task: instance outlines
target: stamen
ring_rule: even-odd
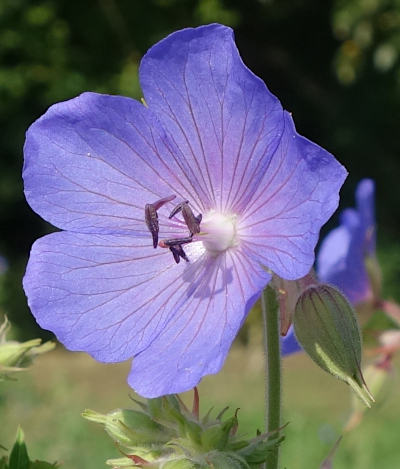
[[[152,235],[154,248],[158,246],[162,248],[168,248],[172,252],[175,262],[179,263],[181,258],[188,262],[189,260],[182,246],[192,242],[194,235],[200,233],[200,224],[202,220],[202,213],[195,216],[189,205],[189,201],[185,200],[177,205],[170,213],[169,220],[182,210],[182,215],[187,226],[190,232],[190,236],[179,238],[171,238],[158,241],[159,233],[159,226],[157,210],[161,208],[166,203],[171,201],[175,198],[175,194],[167,197],[160,199],[154,203],[145,205],[145,220],[148,228]]]
[[[177,196],[172,195],[167,197],[160,199],[155,202],[151,204],[145,204],[145,221],[148,228],[152,235],[153,243],[153,247],[156,248],[158,243],[159,226],[157,210],[167,203],[171,201]]]
[[[153,204],[146,204],[145,207],[145,221],[148,228],[151,233],[153,241],[153,247],[156,248],[158,243],[159,224],[158,219],[158,215],[155,208]]]
[[[180,258],[182,258],[187,262],[189,262],[189,260],[181,245],[177,245],[175,246],[170,246],[169,248],[171,251],[173,255],[174,259],[177,264],[179,264],[180,260]]]
[[[159,210],[162,206],[176,198],[176,196],[174,195],[170,195],[170,196],[162,198],[152,204],[154,206],[155,210]]]
[[[192,235],[195,234],[200,233],[200,223],[188,204],[184,204],[182,208],[182,214],[185,222],[189,230]]]
[[[176,206],[171,212],[169,216],[169,219],[173,218],[175,215],[181,211],[184,205],[189,203],[189,201],[187,199]]]
[[[180,238],[174,238],[170,239],[162,240],[158,243],[159,246],[163,248],[169,248],[186,244],[191,243],[193,240],[192,236],[188,236],[190,237]]]
[[[192,210],[189,205],[189,201],[185,200],[176,206],[172,211],[169,216],[170,220],[174,216],[181,211],[185,222],[191,234],[195,234],[200,233],[200,223],[202,219],[202,215],[195,216]]]

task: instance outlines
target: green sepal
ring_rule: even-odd
[[[168,434],[162,426],[154,421],[146,414],[139,411],[128,409],[117,409],[107,414],[100,414],[87,408],[81,415],[88,420],[104,425],[105,430],[115,442],[128,447],[159,443],[164,445],[168,440]]]
[[[202,430],[201,426],[197,423],[191,420],[185,420],[183,425],[184,429],[184,433],[190,441],[196,445],[200,445],[201,441]]]
[[[266,461],[269,452],[284,441],[285,437],[277,435],[273,436],[269,436],[266,440],[264,435],[262,439],[257,438],[241,450],[237,452],[240,455],[252,466],[254,465],[258,466]]]
[[[20,365],[21,360],[26,352],[35,347],[39,346],[41,343],[41,339],[34,339],[21,343],[15,341],[11,341],[0,344],[0,364],[6,367]]]
[[[204,466],[204,468],[208,467],[212,468],[225,469],[250,469],[251,466],[240,456],[234,453],[222,452],[215,451],[208,454],[207,459],[208,466]]]
[[[5,316],[4,322],[0,326],[0,381],[3,380],[12,379],[9,374],[21,371],[30,364],[35,356],[47,352],[55,347],[55,343],[51,342],[47,342],[41,345],[41,339],[33,339],[25,342],[9,341],[6,337],[11,325]]]
[[[201,435],[201,443],[204,450],[207,451],[214,449],[222,450],[226,448],[232,430],[238,422],[236,415],[223,422],[216,424],[208,428],[204,429]]]
[[[107,465],[112,466],[113,469],[126,468],[133,469],[131,468],[136,468],[139,466],[135,466],[131,459],[125,458],[118,458],[108,459],[106,462]]]
[[[186,459],[181,459],[177,460],[169,461],[163,465],[163,469],[199,469],[200,467],[198,464],[194,463],[188,459],[184,458]]]

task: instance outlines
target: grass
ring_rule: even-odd
[[[31,457],[62,462],[65,469],[96,469],[105,467],[104,462],[107,458],[119,456],[116,449],[100,427],[81,418],[79,413],[86,407],[102,412],[133,405],[129,397],[132,392],[125,382],[130,364],[108,365],[97,363],[85,354],[64,352],[61,348],[40,358],[30,370],[19,375],[17,382],[0,383],[0,444],[11,447],[18,423],[24,428]],[[285,358],[283,371],[284,383],[284,420],[289,422],[286,432],[287,437],[282,446],[281,468],[296,469],[317,469],[340,434],[347,417],[351,400],[346,386],[321,371],[303,354]],[[253,436],[258,428],[263,429],[263,358],[260,348],[246,347],[236,344],[229,356],[223,371],[218,375],[206,377],[200,386],[201,411],[206,412],[211,405],[217,410],[229,405],[233,411],[239,406],[239,431]],[[384,399],[368,412],[360,426],[345,435],[336,454],[334,469],[390,469],[399,467],[400,455],[398,443],[400,432],[400,405],[396,397],[398,382],[394,381]],[[191,399],[191,394],[187,393],[187,399]]]

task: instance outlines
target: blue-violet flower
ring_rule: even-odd
[[[146,105],[129,98],[89,93],[51,107],[26,133],[24,176],[26,198],[35,211],[62,231],[43,237],[34,243],[23,284],[32,311],[41,327],[51,330],[68,349],[87,352],[99,361],[116,362],[135,357],[128,382],[141,396],[152,397],[189,390],[205,375],[218,372],[246,315],[271,278],[271,271],[288,280],[304,276],[313,264],[315,247],[320,229],[338,205],[338,192],[346,176],[346,171],[328,152],[297,134],[290,114],[282,109],[280,102],[243,63],[236,48],[231,29],[217,24],[175,32],[151,48],[140,63],[140,78]]]
[[[340,226],[330,232],[323,241],[317,257],[317,268],[318,276],[321,281],[335,285],[344,293],[353,305],[370,299],[372,294],[371,284],[366,264],[367,258],[375,258],[376,238],[374,199],[375,185],[371,179],[364,179],[359,182],[355,192],[356,208],[350,208],[343,211],[340,216]]]

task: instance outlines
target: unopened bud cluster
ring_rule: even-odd
[[[238,424],[237,413],[224,420],[225,409],[213,420],[209,414],[199,419],[197,393],[195,392],[194,410],[190,411],[177,396],[173,395],[155,399],[150,399],[145,403],[138,403],[142,410],[126,409],[119,409],[104,415],[88,409],[82,415],[87,419],[102,424],[106,431],[116,444],[123,457],[106,461],[115,469],[142,467],[148,469],[207,469],[211,468],[228,469],[243,469],[258,468],[265,461],[270,450],[284,438],[275,433],[259,435],[252,439],[239,438],[238,433]]]

